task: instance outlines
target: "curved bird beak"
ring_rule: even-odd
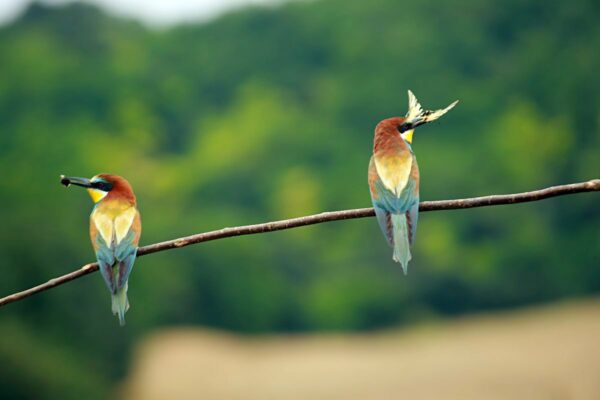
[[[68,177],[64,175],[60,175],[60,183],[65,186],[67,187],[71,185],[75,185],[87,188],[92,188],[93,186],[90,180],[91,179],[79,177]]]

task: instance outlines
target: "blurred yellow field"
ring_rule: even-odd
[[[121,387],[127,400],[188,399],[271,399],[284,400],[307,399],[519,399],[600,399],[600,300],[595,300],[528,309],[523,311],[473,317],[401,330],[369,334],[296,335],[251,338],[195,329],[172,329],[152,334],[137,350],[129,380]]]

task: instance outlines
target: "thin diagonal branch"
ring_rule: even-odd
[[[263,233],[340,220],[370,217],[375,216],[372,208],[356,209],[328,212],[307,216],[246,226],[230,227],[153,244],[139,248],[137,255],[141,256],[171,249],[183,247],[199,243],[230,237]],[[539,190],[514,194],[502,195],[493,195],[481,197],[463,199],[420,202],[419,212],[460,209],[521,203],[542,200],[547,198],[584,192],[600,191],[600,178],[585,182],[555,186]],[[63,284],[98,270],[98,264],[90,263],[72,272],[50,280],[44,283],[26,290],[12,294],[0,299],[0,306],[21,300],[27,297]]]

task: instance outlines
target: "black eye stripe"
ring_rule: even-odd
[[[100,181],[98,181],[93,183],[93,187],[100,190],[105,191],[107,192],[111,190],[113,186],[111,183]]]
[[[403,133],[411,129],[413,129],[413,125],[409,123],[405,123],[397,126],[397,130],[401,133]]]

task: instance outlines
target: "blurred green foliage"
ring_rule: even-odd
[[[146,244],[197,232],[323,211],[370,206],[366,175],[374,125],[381,119],[406,113],[406,89],[411,88],[427,108],[441,107],[458,98],[462,103],[440,122],[417,130],[414,146],[422,172],[421,199],[431,200],[520,191],[598,177],[600,170],[600,52],[600,3],[590,0],[551,3],[517,0],[499,3],[468,0],[452,1],[330,0],[289,4],[273,9],[248,8],[205,24],[191,24],[160,31],[150,30],[134,22],[109,17],[92,7],[76,4],[57,9],[33,4],[19,21],[0,29],[0,164],[1,168],[0,293],[5,295],[67,272],[94,258],[86,231],[92,204],[84,191],[59,186],[59,173],[88,176],[107,171],[127,176],[137,191],[144,229],[141,242]],[[413,262],[406,277],[399,271],[374,219],[346,221],[276,233],[223,240],[139,259],[130,281],[131,310],[124,330],[110,313],[109,296],[99,276],[94,275],[0,309],[0,385],[4,395],[25,399],[105,399],[123,378],[134,341],[152,328],[168,325],[204,325],[243,332],[381,328],[429,317],[505,307],[600,291],[600,211],[596,195],[578,195],[525,205],[422,214]]]

